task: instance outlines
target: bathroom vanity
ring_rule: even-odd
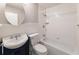
[[[20,33],[22,34],[18,33],[20,34],[16,34],[4,37],[3,39],[2,37],[2,43],[0,47],[1,48],[0,51],[1,56],[2,54],[5,55],[29,55],[29,40],[27,35],[25,34],[27,33]]]

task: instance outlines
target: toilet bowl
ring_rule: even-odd
[[[42,55],[47,55],[47,49],[44,45],[37,43],[39,44],[37,44],[33,47],[35,52],[37,53],[35,54]]]

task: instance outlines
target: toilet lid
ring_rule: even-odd
[[[34,46],[34,49],[39,52],[43,52],[41,53],[46,52],[47,52],[47,48],[43,45],[42,44],[38,44]]]

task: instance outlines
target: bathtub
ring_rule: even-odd
[[[48,51],[48,55],[73,55],[72,51],[74,50],[70,50],[65,47],[66,46],[61,46],[57,43],[53,42],[53,44],[49,41],[45,40],[41,40],[41,43],[46,46]]]

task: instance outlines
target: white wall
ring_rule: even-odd
[[[37,23],[38,21],[38,4],[34,3],[33,5],[33,3],[27,4],[28,3],[24,4],[24,6],[26,17],[26,22],[29,23],[27,22],[32,23]]]
[[[77,6],[77,19],[76,30],[76,37],[77,41],[76,44],[77,42],[76,48],[75,46],[76,52],[75,53],[79,54],[79,25],[78,27],[79,23],[79,4],[77,4],[76,8]]]
[[[4,15],[5,7],[5,3],[0,3],[0,23],[3,23],[1,24],[6,23],[8,22],[6,21]]]
[[[27,24],[23,24],[19,26],[13,26],[6,24],[2,25],[2,27],[0,27],[0,38],[6,36],[11,35],[17,33],[21,33],[26,32],[28,34],[38,32],[38,26],[40,26],[36,23],[25,23]]]
[[[54,7],[47,8],[46,11],[47,17],[45,17],[41,14],[45,11],[43,10],[41,10],[39,16],[39,20],[41,29],[40,31],[41,33],[42,30],[43,33],[42,33],[40,34],[44,35],[42,34],[44,33],[47,35],[47,40],[49,40],[53,45],[53,42],[51,41],[57,42],[55,43],[62,45],[60,47],[63,45],[64,46],[68,49],[74,51],[75,49],[76,48],[79,46],[76,47],[77,43],[76,35],[76,31],[77,27],[76,29],[77,16],[77,12],[76,14],[77,10],[76,6],[78,5],[75,4],[61,4],[59,5],[58,5]],[[44,32],[42,27],[43,25],[46,21],[47,19],[49,23],[46,27],[46,30],[48,31]]]

